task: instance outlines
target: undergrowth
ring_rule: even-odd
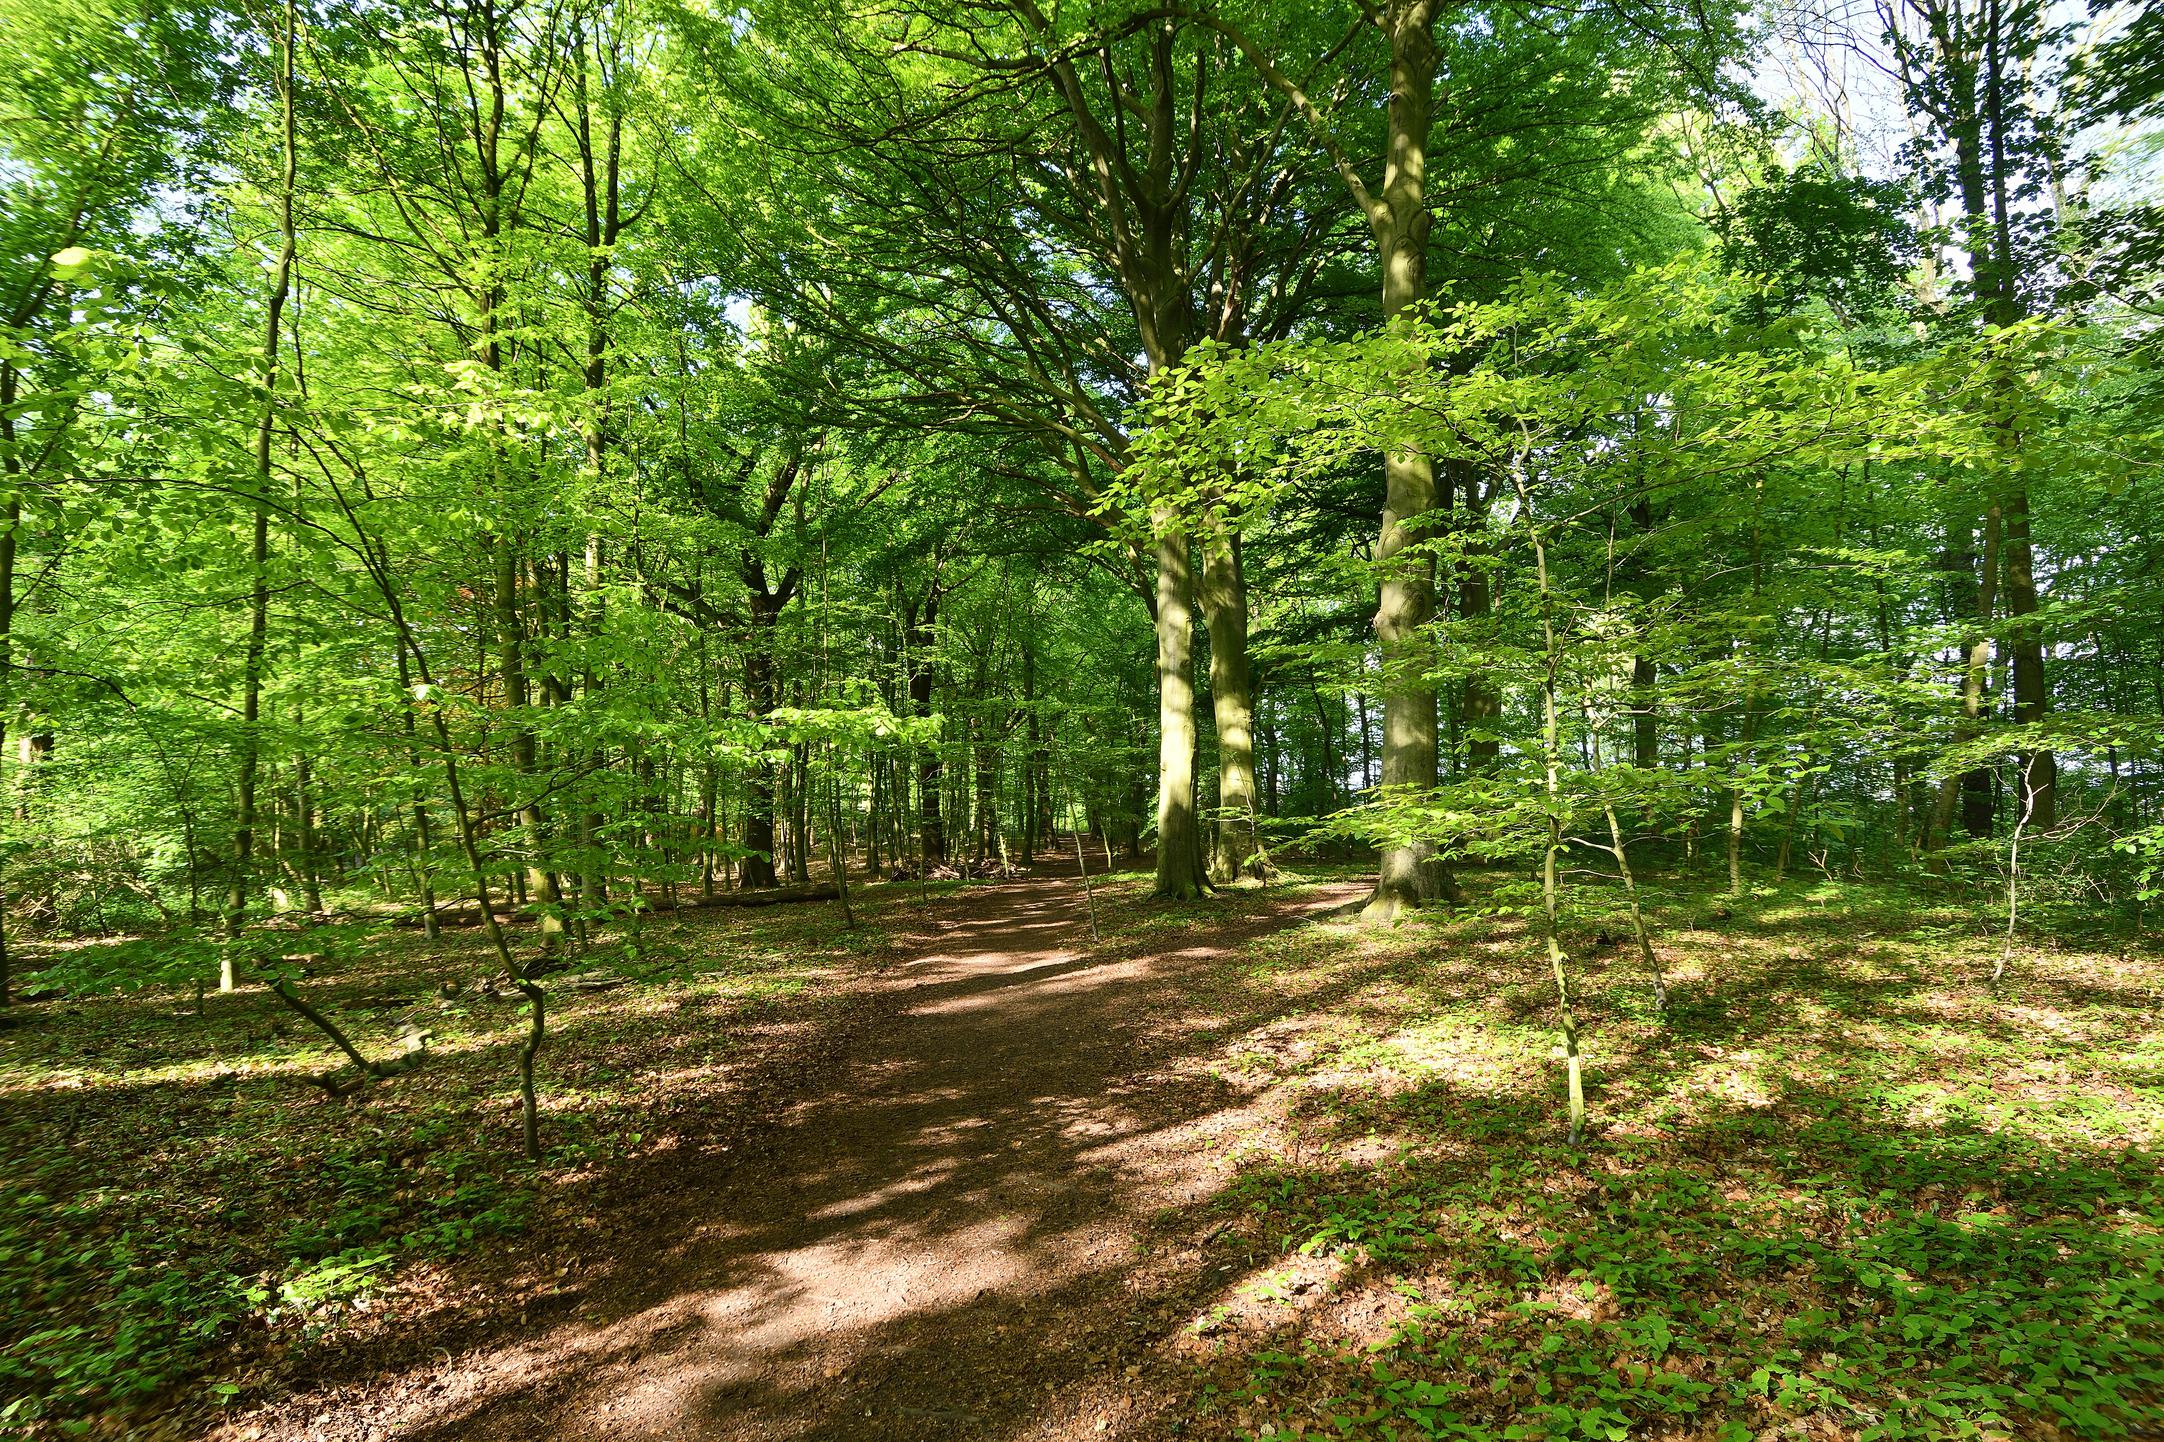
[[[1715,901],[1684,890],[1655,893],[1653,913],[1676,1002],[1660,1014],[1609,896],[1586,891],[1569,937],[1581,969],[1594,1132],[1581,1147],[1565,1143],[1553,1003],[1535,949],[1509,920],[1462,914],[1377,935],[1327,921],[1253,944],[1222,964],[1217,985],[1252,1006],[1269,997],[1271,1025],[1224,1038],[1221,1074],[1272,1099],[1277,1121],[1238,1145],[1241,1169],[1221,1201],[1256,1277],[1197,1323],[1207,1342],[1194,1432],[1256,1439],[1587,1438],[2132,1438],[2164,1431],[2164,1189],[2156,1149],[2164,1114],[2164,1072],[2152,1027],[2164,966],[2123,934],[2095,950],[2026,945],[1995,992],[1988,923],[1928,894],[1818,880]],[[1324,1302],[1288,1298],[1277,1277],[1302,1258],[1327,1263]]]

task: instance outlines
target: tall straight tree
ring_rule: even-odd
[[[1584,224],[1597,181],[1660,115],[1679,84],[1694,84],[1727,13],[1718,7],[1681,17],[1696,38],[1680,43],[1661,13],[1621,14],[1599,6],[1561,32],[1496,7],[1431,0],[1363,2],[1340,39],[1317,34],[1308,16],[1269,35],[1222,3],[1181,12],[1228,37],[1271,86],[1295,107],[1367,225],[1379,278],[1383,325],[1400,330],[1417,319],[1430,297],[1431,240],[1438,208],[1449,207],[1459,280],[1487,283],[1486,267],[1502,260],[1494,233],[1513,209],[1558,181],[1558,193],[1542,196],[1549,214],[1526,228],[1556,240],[1544,250],[1549,263],[1599,237],[1614,248],[1593,274],[1633,247],[1612,217]],[[1436,464],[1419,446],[1386,448],[1381,516],[1373,551],[1379,591],[1372,627],[1382,662],[1382,787],[1415,798],[1437,782],[1438,701],[1434,652],[1425,631],[1435,611],[1437,572],[1429,541],[1438,499]],[[1363,916],[1384,923],[1455,889],[1448,870],[1425,842],[1393,841],[1380,848],[1378,882]],[[1445,166],[1436,142],[1437,86],[1447,71],[1452,87]],[[1484,708],[1489,686],[1474,676],[1461,692]],[[1379,131],[1363,108],[1379,90],[1385,96]],[[1377,74],[1361,71],[1371,54]],[[1438,37],[1448,28],[1448,56]]]
[[[393,234],[431,273],[415,308],[418,318],[456,348],[443,367],[470,401],[454,422],[466,450],[461,460],[483,500],[469,509],[482,577],[474,590],[493,655],[507,757],[517,793],[510,807],[524,855],[524,888],[548,948],[559,944],[565,925],[537,724],[535,677],[548,630],[533,557],[545,503],[544,463],[523,423],[524,408],[547,360],[526,290],[536,282],[534,201],[544,139],[578,58],[565,53],[572,15],[564,5],[513,0],[461,0],[408,13],[380,36],[341,34],[317,54],[341,114],[354,131],[355,160],[377,183],[344,199],[359,214],[334,220],[369,233]],[[364,80],[336,68],[344,47],[383,51],[388,62]]]
[[[1437,60],[1434,30],[1440,0],[1386,0],[1363,13],[1386,41],[1388,94],[1379,183],[1372,184],[1331,119],[1246,31],[1214,14],[1199,18],[1232,38],[1263,75],[1299,109],[1368,224],[1380,273],[1384,324],[1404,325],[1427,298],[1428,241],[1431,224],[1426,186]],[[1435,463],[1419,447],[1393,446],[1384,456],[1385,496],[1374,556],[1380,582],[1373,627],[1382,655],[1384,716],[1381,782],[1386,789],[1417,793],[1432,789],[1437,779],[1437,697],[1422,631],[1434,611],[1434,557],[1420,544],[1436,501]],[[1378,882],[1362,915],[1372,921],[1390,921],[1443,891],[1448,880],[1424,843],[1408,842],[1380,849]]]
[[[278,423],[281,327],[297,255],[293,195],[297,174],[294,86],[297,24],[292,0],[286,0],[275,45],[275,111],[278,127],[279,175],[274,194],[279,241],[264,309],[264,331],[258,379],[262,394],[253,442],[253,488],[251,524],[249,619],[243,662],[240,753],[236,783],[237,806],[232,849],[232,869],[224,916],[227,940],[237,942],[244,927],[257,824],[257,790],[262,748],[260,722],[269,602],[268,577],[273,441]],[[232,991],[236,978],[230,951],[221,959],[220,990]]]
[[[2049,98],[2038,86],[2058,37],[2040,0],[1880,0],[1879,14],[1894,55],[1903,98],[1924,131],[1911,147],[1928,191],[1952,198],[1957,212],[1953,240],[1965,263],[1973,304],[1966,320],[2004,330],[2030,315],[2042,289],[2057,279],[2054,190],[2062,190],[2070,162]],[[1996,562],[2000,573],[1980,578],[1978,627],[1991,629],[1990,598],[1996,590],[2004,613],[2000,648],[2012,672],[2014,721],[2041,727],[2050,708],[2043,627],[2038,623],[2039,591],[2017,367],[2009,360],[1993,366],[2000,461],[1975,509],[1999,543],[1984,549],[1984,565]],[[2049,831],[2057,821],[2057,759],[2049,747],[2038,747],[2021,758],[2017,816],[2031,829]],[[1974,722],[1977,668],[1973,646],[1962,684],[1964,715]]]

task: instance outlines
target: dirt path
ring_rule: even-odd
[[[1208,1002],[1192,986],[1221,940],[1150,957],[1091,961],[1079,885],[1045,878],[976,891],[934,913],[935,930],[880,982],[893,1007],[823,1090],[798,1102],[771,1146],[717,1180],[681,1180],[657,1164],[653,1185],[684,1192],[636,1235],[610,1239],[615,1263],[564,1319],[376,1387],[312,1418],[300,1436],[446,1442],[584,1442],[588,1439],[1006,1439],[1160,1435],[1189,1375],[1167,1346],[1212,1285],[1200,1245],[1213,1186],[1195,1157],[1198,1138],[1236,1124],[1237,1096],[1205,1074],[1171,1065]],[[1259,924],[1281,925],[1346,899],[1341,887]]]

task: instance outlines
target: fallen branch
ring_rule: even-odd
[[[331,1099],[342,1099],[363,1091],[372,1083],[387,1081],[419,1069],[427,1059],[427,1042],[432,1034],[425,1032],[413,1033],[409,1050],[384,1062],[370,1064],[366,1070],[358,1074],[341,1071],[322,1073],[305,1079],[311,1084],[321,1088]]]
[[[331,1019],[299,995],[283,975],[273,977],[268,984],[284,1005],[321,1031],[352,1063],[360,1075],[347,1079],[335,1071],[307,1079],[335,1099],[348,1096],[365,1088],[369,1083],[385,1081],[418,1069],[426,1060],[426,1049],[432,1033],[411,1026],[405,1031],[406,1051],[384,1062],[369,1059]]]

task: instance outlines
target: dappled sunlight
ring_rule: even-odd
[[[1198,1309],[1232,1293],[1242,1276],[1172,1253],[1151,1261],[1155,1237],[1206,1226],[1169,1220],[1208,1208],[1235,1171],[1218,1163],[1197,1171],[1197,1146],[1248,1124],[1241,1097],[1190,1068],[1189,992],[1231,953],[1221,944],[1147,952],[1111,935],[1102,955],[1076,954],[1079,894],[1070,886],[1012,898],[991,890],[936,933],[885,985],[899,1026],[884,1051],[853,1063],[857,1084],[798,1108],[745,1164],[679,1178],[663,1218],[678,1218],[665,1275],[621,1255],[589,1260],[552,1289],[579,1316],[507,1348],[480,1347],[446,1366],[398,1419],[412,1437],[525,1437],[535,1425],[576,1436],[703,1434],[718,1419],[756,1411],[768,1436],[826,1435],[891,1370],[933,1356],[955,1390],[953,1416],[901,1417],[879,1401],[879,1417],[925,1436],[1040,1406],[1047,1377],[1094,1387],[1110,1341],[1134,1359],[1109,1373],[1120,1395],[1087,1405],[1130,1410],[1142,1376],[1171,1364],[1136,1343],[1177,1333]],[[1066,1363],[1028,1346],[1048,1308],[1064,1318],[1076,1354]],[[1254,906],[1251,926],[1280,929],[1280,898]],[[957,1353],[948,1338],[999,1339],[1016,1348]],[[1159,1319],[1138,1335],[1127,1323],[1138,1306]],[[1012,1375],[1027,1354],[1034,1379]]]
[[[1202,1433],[1229,1436],[1266,1419],[1335,1414],[1403,1428],[1446,1414],[1478,1432],[1601,1394],[1654,1416],[1695,1395],[1769,1419],[1833,1407],[1896,1383],[1944,1405],[2051,1409],[2058,1395],[2018,1380],[2024,1367],[2057,1370],[2062,1343],[2125,1360],[2082,1404],[2121,1410],[2156,1400],[2151,1347],[2164,1238],[2155,1202],[2164,1107],[2111,1085],[2113,1038],[2149,1048],[2148,1009],[2117,1010],[2095,996],[2099,973],[2158,1000],[2164,979],[2158,959],[2031,958],[2019,1001],[1998,1002],[1967,974],[1898,942],[1899,919],[1863,922],[1822,886],[1804,908],[1764,908],[1719,930],[1659,933],[1677,1003],[1665,1022],[1615,1003],[1639,984],[1627,962],[1586,947],[1587,1067],[1597,1138],[1585,1150],[1562,1146],[1560,1080],[1533,974],[1526,1006],[1512,999],[1509,966],[1462,973],[1407,946],[1384,975],[1350,986],[1379,944],[1355,933],[1311,938],[1303,969],[1248,970],[1244,978],[1302,998],[1302,1014],[1226,1037],[1213,1063],[1251,1096],[1250,1136],[1232,1150],[1231,1194],[1254,1212],[1234,1229],[1256,1253],[1355,1261],[1321,1304],[1281,1322],[1227,1321],[1208,1353],[1224,1411]],[[2005,1376],[1990,1404],[1962,1403],[1964,1377]],[[1533,1345],[1564,1325],[1561,1353]],[[1249,1279],[1267,1295],[1271,1267]]]
[[[1213,899],[1205,939],[1133,902],[1090,948],[1078,888],[1043,882],[965,892],[913,916],[922,931],[889,965],[831,966],[800,995],[735,1002],[685,981],[597,992],[562,1008],[557,1037],[580,1052],[543,1095],[552,1129],[592,1140],[557,1164],[521,1226],[546,1239],[530,1256],[511,1229],[492,1268],[462,1258],[412,1267],[377,1309],[335,1311],[309,1387],[220,1436],[360,1436],[346,1388],[399,1336],[449,1339],[368,1384],[366,1423],[415,1442],[727,1437],[755,1424],[761,1437],[1022,1438],[1016,1418],[1145,1436],[1177,1416],[1190,1437],[1231,1438],[1269,1418],[1349,1406],[1400,1416],[1375,1363],[1484,1427],[1606,1375],[1634,1407],[1697,1385],[1740,1406],[1826,1407],[1889,1374],[1904,1327],[1937,1349],[1916,1386],[1952,1386],[1966,1348],[2040,1346],[1997,1314],[1950,1332],[1969,1292],[2111,1356],[2137,1343],[2141,1277],[2164,1243],[2145,1195],[2163,1130],[2152,1032],[2095,992],[2163,991],[2153,960],[2038,956],[2005,1001],[1839,917],[1790,922],[1761,911],[1715,930],[1662,932],[1676,1002],[1665,1020],[1646,1010],[1632,958],[1586,944],[1586,1050],[1595,1140],[1563,1145],[1551,992],[1523,934],[1440,913],[1382,932],[1314,919],[1357,883]],[[428,1070],[326,1120],[387,1119],[453,1083],[496,1090],[490,1127],[512,1120],[501,1079],[509,1038],[476,1030]],[[291,1082],[123,1077],[113,1095],[174,1090],[193,1107],[252,1084],[292,1108]],[[157,1166],[248,1166],[246,1138],[180,1131]],[[1543,1327],[1569,1339],[1560,1354],[1537,1349]],[[395,1175],[428,1176],[420,1150]]]

